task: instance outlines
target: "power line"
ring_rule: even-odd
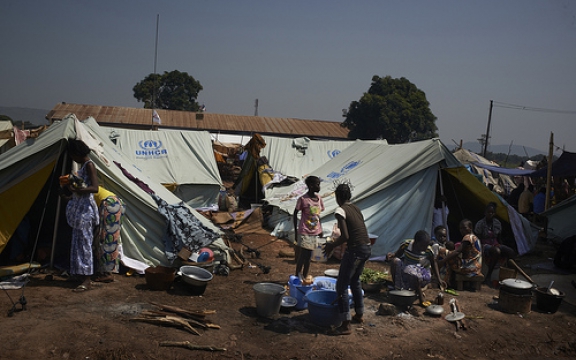
[[[576,114],[576,111],[568,110],[548,109],[544,108],[540,108],[527,106],[511,104],[494,101],[494,106],[496,107],[528,111],[541,112],[561,114]]]

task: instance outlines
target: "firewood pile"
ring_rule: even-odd
[[[220,329],[220,326],[211,322],[207,319],[207,315],[215,314],[215,310],[187,310],[173,306],[155,303],[150,303],[158,308],[158,310],[145,310],[140,313],[138,317],[130,319],[130,321],[142,322],[162,326],[167,326],[179,328],[196,335],[201,336],[199,329],[203,330],[212,329]],[[214,346],[197,345],[193,344],[188,341],[181,342],[167,341],[162,341],[159,346],[181,347],[193,350],[224,351],[227,349]]]

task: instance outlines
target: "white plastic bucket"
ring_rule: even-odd
[[[327,261],[327,257],[323,252],[323,247],[326,242],[326,238],[318,238],[317,245],[313,250],[311,257],[311,260],[317,262],[325,262]]]

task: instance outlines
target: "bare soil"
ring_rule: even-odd
[[[454,324],[441,317],[428,316],[419,305],[400,315],[377,315],[380,304],[388,304],[387,291],[365,294],[366,313],[364,325],[355,325],[351,336],[327,336],[327,329],[312,324],[307,310],[280,313],[270,318],[257,316],[253,285],[260,282],[272,282],[285,285],[295,268],[294,259],[279,256],[293,250],[287,242],[265,235],[245,235],[242,242],[260,250],[260,258],[252,261],[270,267],[270,272],[265,275],[259,266],[232,270],[228,276],[215,275],[202,296],[192,296],[187,284],[176,280],[169,291],[151,291],[142,275],[116,275],[114,282],[95,286],[89,291],[78,293],[71,291],[78,284],[56,275],[51,277],[48,271],[33,274],[31,281],[23,290],[7,290],[0,295],[0,329],[3,339],[0,343],[0,359],[324,359],[532,359],[576,357],[576,309],[565,300],[555,314],[539,312],[532,300],[531,312],[524,314],[503,312],[494,297],[499,297],[499,290],[484,286],[478,292],[460,291],[457,299],[466,315],[465,322],[467,329],[456,329]],[[170,305],[189,310],[215,310],[206,317],[211,323],[219,325],[219,329],[199,329],[200,335],[195,335],[178,328],[132,321],[143,311],[157,309],[152,303]],[[195,350],[159,346],[162,341],[188,341],[193,344],[226,349],[222,351]],[[517,261],[522,266],[551,256],[553,249],[546,244],[540,244],[538,251]],[[327,262],[313,262],[312,275],[323,275],[326,269],[339,267],[338,261],[331,259]],[[25,310],[15,312],[10,318],[7,313],[23,294],[27,302]],[[378,270],[387,269],[386,263],[370,262],[366,266]],[[430,288],[426,290],[427,299],[434,299],[439,290]],[[443,307],[448,311],[449,294]]]

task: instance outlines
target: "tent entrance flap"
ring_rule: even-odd
[[[7,190],[0,194],[0,217],[6,226],[2,226],[0,230],[0,252],[1,254],[8,242],[32,206],[42,189],[38,184],[44,184],[48,179],[54,167],[53,162],[46,166]]]

